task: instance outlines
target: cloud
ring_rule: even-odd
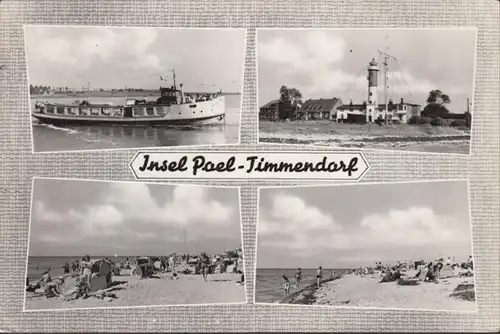
[[[276,38],[268,42],[263,42],[259,43],[258,50],[259,57],[272,62],[286,64],[302,70],[319,70],[323,69],[330,64],[339,62],[344,58],[345,41],[341,38],[334,35],[329,35],[323,31],[311,31],[307,33],[305,43],[298,43],[300,42],[280,37]]]
[[[461,226],[460,221],[453,216],[436,214],[430,207],[412,207],[405,210],[395,209],[380,213],[368,214],[354,224],[346,222],[339,222],[330,214],[322,211],[313,205],[309,205],[299,197],[280,194],[273,197],[271,206],[267,209],[263,208],[259,218],[259,247],[285,248],[296,252],[293,256],[301,256],[310,255],[325,250],[341,250],[345,251],[359,249],[389,249],[416,248],[465,242],[469,241],[469,235],[456,226]]]
[[[363,232],[363,237],[368,238],[369,242],[373,244],[386,243],[398,246],[422,246],[457,241],[468,240],[469,235],[464,235],[455,228],[459,223],[455,217],[444,215],[437,215],[431,208],[425,207],[413,207],[406,210],[391,210],[382,214],[372,214],[364,217],[360,225]]]
[[[77,63],[77,59],[73,57],[71,50],[71,44],[67,41],[63,39],[59,38],[43,38],[42,36],[41,44],[44,48],[37,50],[42,58],[51,62],[55,62],[70,65],[74,65]]]
[[[217,201],[210,199],[208,195],[208,188],[202,187],[180,186],[175,187],[172,198],[160,203],[152,196],[150,190],[146,184],[134,183],[115,183],[109,186],[109,191],[103,195],[99,204],[77,209],[70,209],[64,212],[47,208],[43,201],[37,200],[34,204],[34,215],[38,221],[51,223],[57,226],[73,223],[81,236],[106,235],[121,233],[123,228],[129,228],[129,222],[134,224],[138,222],[142,225],[140,238],[150,238],[154,235],[146,230],[153,225],[182,227],[203,224],[210,224],[214,226],[223,226],[234,223],[233,217],[234,209]]]

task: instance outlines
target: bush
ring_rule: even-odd
[[[465,127],[467,124],[466,120],[453,120],[450,125],[450,126],[455,127]]]
[[[432,118],[430,117],[421,117],[419,124],[422,125],[430,125],[432,121]]]
[[[444,119],[440,117],[437,117],[433,119],[432,118],[431,125],[436,126],[448,126],[448,122]]]
[[[420,124],[421,118],[420,116],[412,116],[408,119],[407,123],[411,125],[416,125]]]

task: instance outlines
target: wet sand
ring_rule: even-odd
[[[44,297],[29,297],[33,294],[27,293],[25,310],[71,309],[76,308],[115,307],[152,306],[190,304],[235,303],[246,303],[245,286],[235,283],[241,278],[241,274],[210,274],[206,283],[200,275],[187,275],[179,274],[179,280],[170,280],[171,273],[163,273],[154,278],[141,280],[139,276],[113,276],[113,281],[116,285],[111,293],[115,294],[117,298],[101,298],[92,297],[70,301],[64,301],[62,297],[57,297],[48,299]],[[67,280],[62,290],[64,291],[73,286],[76,278]]]

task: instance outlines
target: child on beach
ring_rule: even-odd
[[[283,284],[285,296],[287,296],[289,294],[290,288],[290,283],[288,279],[285,275],[282,275]]]
[[[317,286],[320,286],[321,280],[323,275],[322,271],[322,267],[320,266],[317,271],[316,274]]]
[[[299,288],[300,286],[300,284],[302,277],[301,267],[300,269],[299,267],[295,275],[296,281],[296,288]]]

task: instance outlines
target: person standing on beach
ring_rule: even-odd
[[[285,296],[287,296],[289,294],[290,288],[290,283],[288,278],[284,275],[282,275],[283,284]]]
[[[298,289],[300,286],[300,284],[302,277],[301,267],[300,269],[299,267],[295,275],[296,281],[296,288]]]
[[[317,286],[320,286],[322,277],[323,275],[322,271],[322,267],[320,265],[316,273]]]
[[[70,267],[68,262],[66,260],[65,263],[63,265],[64,274],[69,274],[70,272]]]

